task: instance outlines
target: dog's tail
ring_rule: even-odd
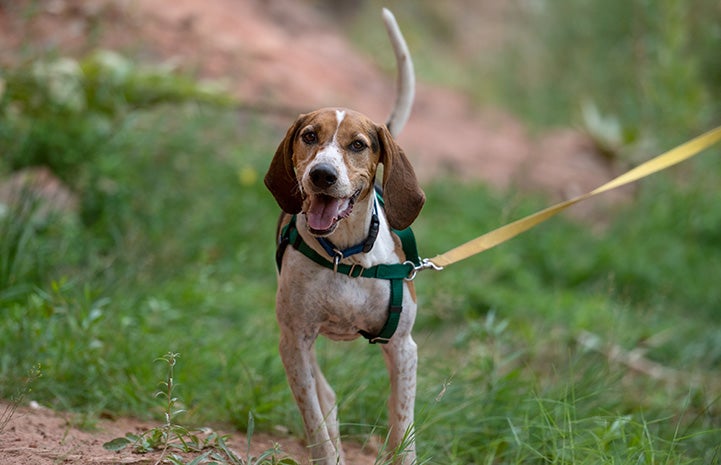
[[[397,67],[397,94],[395,104],[391,114],[386,123],[389,130],[394,137],[398,136],[404,127],[410,115],[415,94],[415,79],[413,63],[407,45],[393,14],[388,9],[383,8],[383,19],[395,54]]]

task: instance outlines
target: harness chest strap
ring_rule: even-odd
[[[382,264],[367,268],[355,265],[348,265],[330,261],[318,253],[314,249],[307,245],[298,232],[296,225],[296,216],[294,215],[288,225],[283,228],[280,235],[276,255],[276,263],[279,273],[281,270],[282,260],[286,247],[290,245],[317,264],[353,278],[363,277],[390,280],[390,288],[389,311],[386,322],[378,335],[374,335],[362,330],[358,332],[372,344],[379,343],[384,344],[388,342],[395,332],[399,322],[403,304],[403,283],[413,272],[420,262],[414,236],[410,227],[401,231],[393,230],[400,238],[404,252],[409,261],[397,264]]]

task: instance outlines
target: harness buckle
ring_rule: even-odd
[[[364,270],[364,267],[359,264],[355,263],[353,264],[352,264],[348,272],[348,276],[351,277],[357,277],[362,275]],[[359,269],[360,271],[357,275],[353,274],[355,273],[355,269]]]

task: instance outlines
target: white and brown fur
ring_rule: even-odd
[[[368,268],[380,264],[402,263],[406,260],[399,239],[390,229],[405,229],[415,220],[425,200],[411,165],[388,128],[398,133],[408,117],[413,98],[413,69],[403,39],[391,14],[385,10],[384,15],[399,64],[399,97],[387,126],[377,124],[358,112],[340,108],[325,108],[298,117],[277,149],[265,179],[266,184],[282,209],[281,226],[287,224],[292,214],[297,214],[297,228],[304,241],[321,255],[328,256],[314,237],[325,236],[341,249],[361,243],[368,234],[374,203],[374,186],[378,165],[383,165],[382,184],[386,209],[378,209],[380,224],[378,236],[371,250],[343,259],[340,263]],[[318,265],[292,247],[288,247],[283,256],[278,281],[276,312],[280,330],[280,352],[289,384],[302,416],[312,462],[319,465],[344,463],[339,430],[335,394],[319,369],[314,350],[314,341],[321,334],[333,340],[351,340],[359,337],[359,329],[377,335],[388,318],[390,284],[387,280],[349,277]],[[394,463],[407,464],[416,462],[413,429],[417,355],[411,331],[416,315],[416,297],[412,282],[405,282],[403,289],[403,307],[398,328],[388,343],[381,346],[389,374],[391,387],[389,402],[389,450],[395,452]]]

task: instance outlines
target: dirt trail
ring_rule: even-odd
[[[155,464],[161,457],[161,452],[136,454],[127,449],[117,452],[108,451],[102,447],[105,442],[124,436],[128,433],[139,434],[160,424],[124,418],[99,420],[92,430],[83,430],[75,425],[80,419],[69,414],[58,413],[43,407],[19,407],[6,425],[0,424],[0,464],[5,465],[48,465],[67,464],[80,465]],[[257,457],[278,444],[282,452],[277,458],[292,457],[300,463],[306,463],[307,457],[306,449],[299,439],[285,436],[271,436],[267,434],[255,433],[251,443],[251,455]],[[344,445],[350,464],[374,464],[375,450],[363,450],[359,444],[349,442]],[[245,459],[247,451],[247,440],[245,435],[237,432],[221,433],[230,435],[227,444],[240,458]],[[7,403],[0,402],[0,420],[8,407]],[[200,454],[191,455],[183,454],[187,457],[194,457]]]

